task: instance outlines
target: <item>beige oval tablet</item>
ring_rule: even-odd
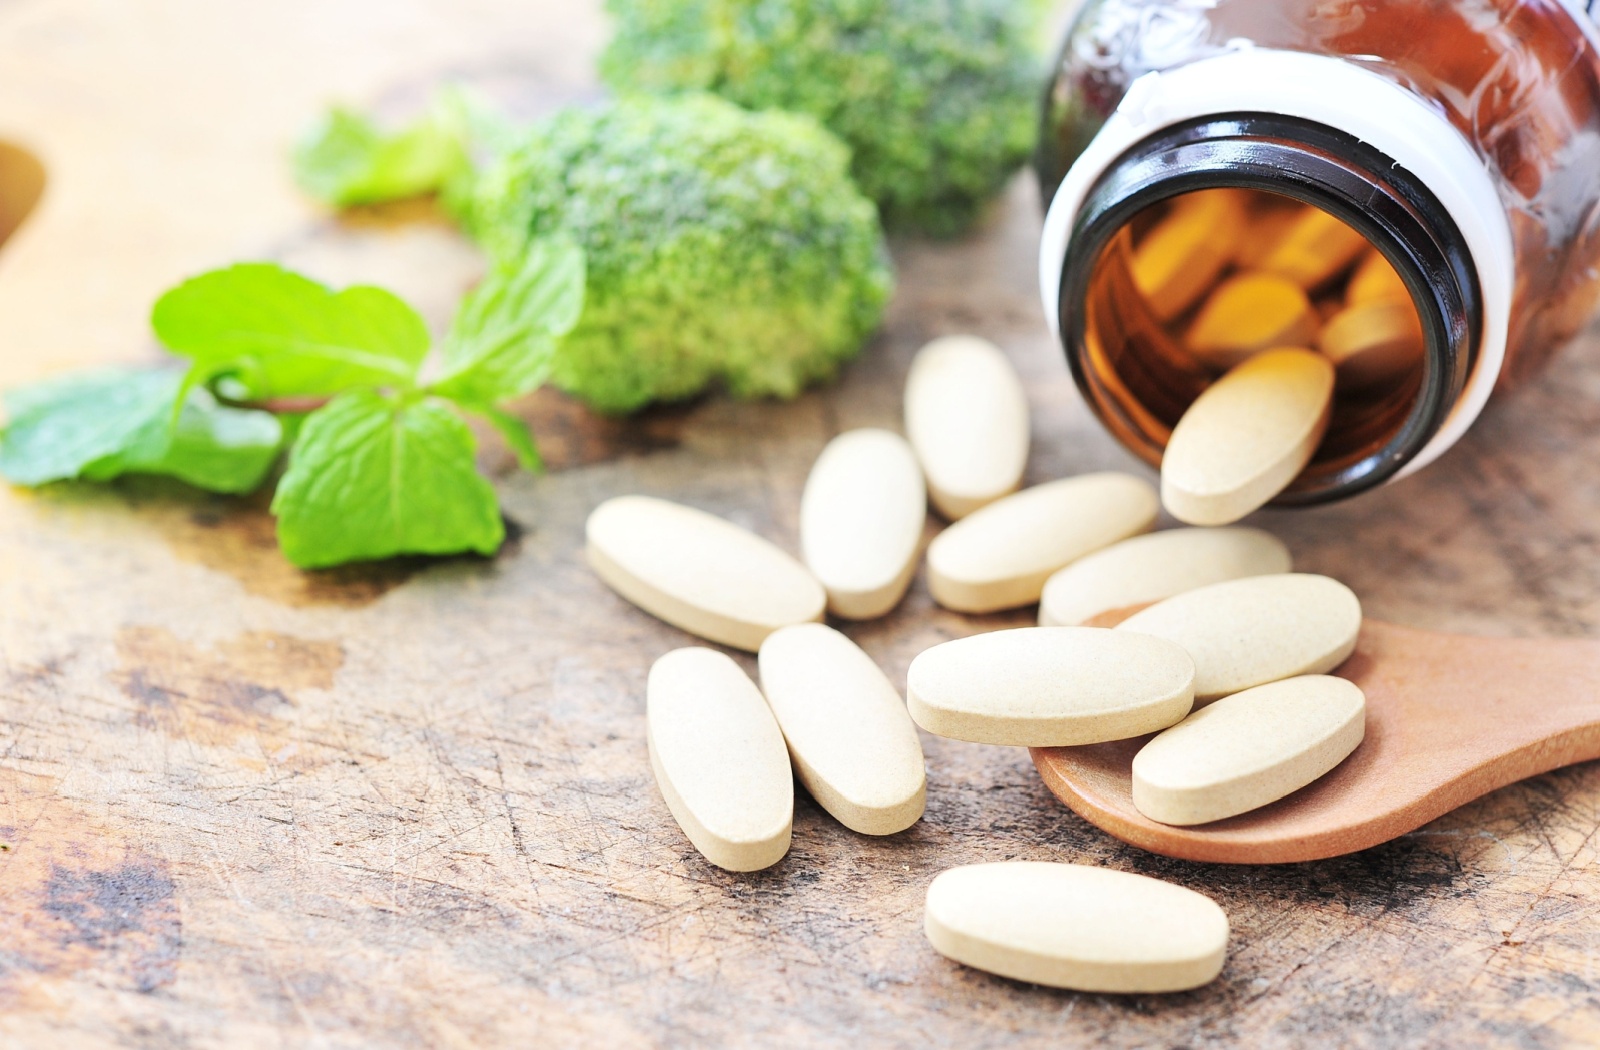
[[[1328,282],[1349,269],[1370,245],[1363,235],[1334,216],[1308,204],[1301,209],[1295,219],[1280,232],[1271,247],[1262,254],[1260,268],[1286,277],[1309,290]]]
[[[587,560],[600,578],[626,599],[668,623],[708,640],[751,651],[756,651],[767,635],[781,626],[822,619],[826,598],[823,588],[804,566],[768,541],[728,521],[696,509],[652,497],[624,496],[605,501],[591,513],[587,523]]]
[[[1312,458],[1328,426],[1334,387],[1334,368],[1324,356],[1305,349],[1279,349],[1262,352],[1227,373],[1198,397],[1176,425],[1164,453],[1161,468],[1161,501],[1176,518],[1193,525],[1228,525],[1262,506],[1288,486]]]
[[[1181,720],[1192,708],[1195,663],[1178,644],[1154,637],[1089,627],[1032,627],[987,633],[940,644],[915,657],[908,672],[908,707],[916,723],[935,735],[979,743],[1036,747],[1068,746],[1124,739],[1162,729]]]
[[[933,505],[945,517],[954,521],[1013,491],[1021,484],[1030,442],[1029,412],[1023,385],[1006,355],[990,342],[973,336],[950,336],[934,340],[922,348],[915,357],[908,376],[904,400],[906,432],[920,462]]]
[[[838,435],[823,449],[809,474],[800,505],[800,540],[804,561],[827,591],[829,611],[848,619],[871,619],[888,613],[903,597],[914,574],[926,513],[927,498],[922,473],[911,446],[900,436],[882,429],[859,429]]]
[[[668,808],[693,845],[713,864],[732,871],[757,871],[781,860],[790,846],[793,810],[793,783],[783,736],[762,694],[735,662],[724,654],[704,648],[683,648],[664,655],[651,667],[647,688],[648,747],[653,771]]]
[[[1320,316],[1301,286],[1280,275],[1262,272],[1236,274],[1221,283],[1207,297],[1186,334],[1186,345],[1193,356],[1210,367],[1225,371],[1261,351],[1274,347],[1307,345],[1316,337]]]
[[[1365,700],[1362,691],[1350,681],[1325,675],[1308,675],[1275,682],[1224,697],[1156,736],[1137,753],[1132,764],[1132,797],[1136,807],[1151,820],[1183,826],[1211,822],[1257,809],[1308,785],[1338,765],[1359,745],[1364,736]]]
[[[1334,364],[1337,374],[1336,385],[1339,390],[1359,390],[1399,381],[1420,364],[1424,354],[1424,334],[1415,308],[1410,298],[1373,301],[1350,306],[1332,316],[1319,334],[1317,346]]]
[[[1045,862],[1013,861],[959,867],[942,872],[928,888],[924,929],[933,948],[954,961],[1004,977],[1078,991],[1108,993],[1150,993],[1182,991],[1204,985],[1219,975],[1225,959],[1229,929],[1228,917],[1213,900],[1192,890],[1145,876],[1100,867]]]
[[[889,835],[903,830],[919,820],[925,805],[925,771],[920,739],[899,693],[871,658],[844,635],[819,623],[782,628],[764,641],[759,654],[761,685],[786,740],[797,777],[823,808],[851,830],[870,835]]]
[[[1289,572],[1292,566],[1289,551],[1277,537],[1258,529],[1233,527],[1225,528],[1183,528],[1137,536],[1090,554],[1053,574],[1045,584],[1040,606],[1040,625],[1078,625],[1104,613],[1162,600],[1202,586],[1239,578]]]
[[[1350,305],[1387,300],[1412,301],[1412,296],[1403,279],[1381,252],[1372,248],[1358,266],[1348,283],[1345,294],[1346,302]]]
[[[1247,217],[1247,196],[1236,189],[1214,189],[1188,193],[1175,199],[1166,214],[1144,235],[1134,249],[1130,266],[1133,282],[1158,320],[1169,321],[1183,313],[1212,286],[1230,259]]]
[[[1116,472],[1102,472],[1047,483],[1013,494],[950,526],[934,539],[928,550],[929,586],[935,601],[952,610],[979,613],[1027,605],[1038,601],[1046,578],[1063,566],[1091,552],[1151,528],[1160,509],[1153,487],[1141,479]]]
[[[1246,225],[1238,238],[1232,257],[1233,266],[1242,270],[1259,270],[1264,259],[1283,239],[1286,233],[1300,218],[1300,205],[1288,199],[1280,198],[1263,200],[1259,198],[1254,202]]]
[[[1327,577],[1307,573],[1257,576],[1210,585],[1169,598],[1124,620],[1116,630],[1150,634],[1178,643],[1190,653],[1196,665],[1195,693],[1197,706],[1227,695],[1284,678],[1333,671],[1353,652],[1361,624],[1361,603],[1346,585]]]

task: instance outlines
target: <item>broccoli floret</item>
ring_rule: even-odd
[[[691,95],[669,99],[637,98],[558,113],[536,124],[517,147],[489,167],[456,205],[468,228],[498,261],[520,254],[530,238],[565,230],[587,251],[588,278],[583,318],[559,346],[553,364],[552,381],[603,412],[628,412],[653,400],[684,399],[719,378],[735,396],[793,396],[809,382],[831,376],[877,326],[893,283],[876,208],[850,181],[847,148],[808,116],[749,112],[711,96]]]
[[[814,115],[853,149],[853,171],[860,185],[879,204],[886,224],[948,235],[965,227],[1027,157],[1035,141],[1043,63],[1036,49],[1040,5],[1034,0],[606,0],[619,29],[601,60],[602,77],[617,91],[707,90],[751,109],[784,109]]]

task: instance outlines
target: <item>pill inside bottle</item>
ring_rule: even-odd
[[[1389,448],[1418,414],[1427,356],[1427,333],[1417,301],[1407,291],[1374,304],[1369,287],[1375,259],[1384,260],[1383,251],[1349,223],[1320,208],[1270,191],[1227,187],[1199,189],[1154,201],[1124,220],[1089,263],[1081,313],[1083,351],[1072,363],[1095,408],[1122,442],[1158,467],[1175,427],[1201,394],[1230,370],[1262,352],[1294,348],[1328,355],[1340,377],[1326,432],[1305,468],[1288,483],[1281,498],[1293,503],[1296,493],[1314,493]]]

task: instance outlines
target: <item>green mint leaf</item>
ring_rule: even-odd
[[[467,424],[443,401],[395,399],[366,389],[344,393],[306,418],[272,504],[281,547],[292,563],[307,569],[403,554],[494,553],[504,538],[504,528],[493,487],[475,468],[475,441]]]
[[[252,399],[331,395],[358,383],[410,388],[430,342],[426,326],[416,312],[396,296],[376,287],[354,286],[335,292],[316,282],[270,263],[240,264],[200,275],[168,291],[155,305],[151,322],[160,340],[174,352],[191,359],[201,380],[227,374],[231,389]]]
[[[0,439],[0,472],[16,484],[33,485],[80,477],[103,481],[128,473],[165,474],[213,491],[242,494],[259,486],[275,460],[282,442],[282,428],[270,413],[221,407],[206,390],[189,390],[181,412],[174,413],[176,399],[186,391],[182,372],[116,367],[62,377],[7,392],[4,398],[10,421]]]
[[[385,132],[364,116],[336,107],[311,128],[296,148],[293,159],[296,182],[312,197],[338,207],[405,199],[436,192],[469,167],[460,109],[450,104],[436,105],[423,119],[397,132]]]
[[[544,473],[545,466],[532,431],[523,420],[494,406],[469,404],[461,406],[488,421],[500,434],[516,457],[520,467],[532,473]]]
[[[444,372],[431,387],[438,394],[464,402],[491,405],[526,394],[541,385],[548,374],[557,340],[575,327],[583,309],[586,270],[583,249],[569,237],[535,240],[513,264],[495,269],[463,301],[442,348]]]
[[[242,409],[220,405],[205,388],[192,388],[175,423],[165,411],[141,430],[126,450],[86,467],[83,476],[92,480],[104,480],[126,473],[153,473],[175,477],[197,487],[220,493],[245,494],[256,490],[267,477],[284,443],[285,431],[278,418],[268,412]]]
[[[0,473],[16,484],[32,486],[78,477],[89,465],[128,449],[152,420],[169,416],[182,376],[175,372],[115,367],[54,378],[6,392],[3,399],[9,419],[0,443]]]

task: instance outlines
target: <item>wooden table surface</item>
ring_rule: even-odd
[[[1087,418],[1045,329],[1034,289],[1038,201],[1023,179],[983,229],[962,243],[897,243],[901,284],[886,330],[838,383],[783,406],[707,400],[622,423],[600,421],[553,394],[524,403],[558,469],[542,479],[517,474],[500,445],[484,446],[516,535],[499,556],[300,574],[278,555],[262,501],[215,498],[148,481],[0,495],[0,1042],[14,1046],[192,1046],[779,1045],[973,1047],[1000,1045],[1591,1045],[1600,1038],[1600,765],[1574,767],[1502,790],[1392,844],[1339,860],[1277,868],[1211,867],[1161,859],[1122,845],[1065,811],[1042,786],[1024,752],[926,738],[930,806],[920,825],[885,841],[849,834],[802,796],[789,858],[760,875],[731,875],[704,864],[672,822],[651,781],[644,742],[643,686],[650,661],[689,639],[619,601],[581,564],[583,518],[604,497],[642,490],[720,512],[794,549],[799,489],[814,454],[841,428],[898,424],[898,392],[913,350],[940,333],[976,331],[1004,345],[1026,377],[1035,417],[1032,480],[1133,464]],[[188,273],[241,258],[277,258],[333,281],[373,280],[417,299],[437,324],[478,270],[476,254],[422,208],[334,221],[295,195],[283,158],[296,129],[333,97],[404,113],[442,78],[466,78],[531,112],[597,93],[591,68],[605,25],[589,4],[503,0],[238,0],[13,0],[0,4],[0,137],[35,152],[49,171],[44,203],[0,253],[0,385],[91,362],[154,357],[144,316],[158,291]],[[1600,343],[1593,332],[1536,384],[1499,404],[1453,453],[1421,475],[1336,508],[1260,515],[1306,568],[1345,579],[1384,620],[1487,634],[1584,636],[1600,628]],[[922,894],[936,872],[959,863],[1010,858],[1082,861],[1161,876],[1214,895],[1234,922],[1230,959],[1218,982],[1182,996],[1121,998],[1048,991],[959,968],[933,953],[921,933]],[[920,579],[894,616],[847,630],[901,682],[910,658],[935,641],[1029,621],[1030,613],[972,619],[935,610]]]

